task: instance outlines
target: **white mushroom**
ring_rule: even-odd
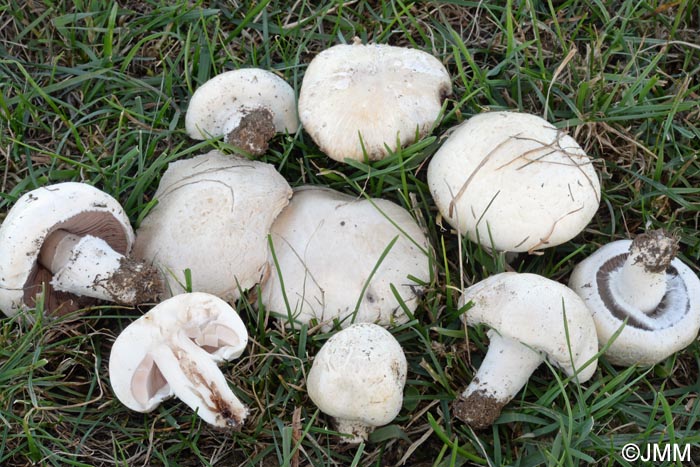
[[[466,289],[459,303],[460,307],[470,301],[474,304],[460,318],[470,326],[485,325],[491,328],[488,333],[490,341],[487,353],[473,380],[452,408],[456,416],[476,429],[490,426],[498,417],[502,409],[520,390],[527,382],[533,372],[546,358],[551,364],[560,368],[569,376],[576,374],[579,382],[585,382],[593,375],[596,365],[597,342],[594,323],[585,304],[572,290],[561,284],[534,274],[502,273],[490,277]]]
[[[434,156],[429,165],[428,182],[434,200],[442,216],[462,234],[486,247],[501,251],[524,252],[559,245],[579,234],[589,222],[597,210],[600,202],[600,187],[597,174],[585,153],[572,138],[538,116],[511,112],[492,112],[476,115],[457,127]]]
[[[207,292],[228,300],[238,299],[240,292],[257,284],[267,270],[268,249],[267,238],[272,222],[287,203],[293,191],[272,165],[235,156],[226,156],[216,151],[212,151],[207,154],[171,163],[163,176],[155,194],[158,204],[143,220],[137,232],[134,256],[154,263],[162,269],[168,286],[166,292],[173,295],[186,291],[186,269],[191,271],[191,291]]]
[[[420,50],[376,44],[364,45],[357,43],[351,45],[336,45],[322,52],[311,61],[304,76],[299,98],[299,115],[304,127],[325,154],[341,163],[347,158],[363,161],[366,153],[369,160],[379,160],[398,147],[407,145],[429,133],[440,114],[443,99],[452,93],[450,77],[441,62],[429,54]]]
[[[337,431],[348,435],[343,441],[357,443],[367,439],[368,435],[376,427],[390,423],[400,412],[403,401],[403,391],[407,374],[407,362],[400,344],[385,328],[369,323],[362,323],[353,325],[334,334],[322,347],[314,359],[312,367],[307,378],[307,389],[309,396],[322,412],[334,417]]]
[[[261,69],[248,68],[224,72],[212,78],[199,87],[191,98],[185,119],[186,131],[191,138],[201,140],[213,137],[225,136],[225,141],[254,155],[263,154],[267,149],[269,140],[278,132],[296,133],[300,125],[297,115],[295,92],[288,83],[274,73]]]
[[[586,301],[596,324],[600,348],[609,345],[604,354],[611,363],[618,365],[653,365],[684,348],[694,341],[700,328],[700,281],[691,268],[675,257],[678,249],[677,240],[661,229],[637,236],[634,240],[616,241],[602,247],[575,267],[568,285]],[[619,332],[613,342],[612,337]]]
[[[109,361],[109,377],[115,396],[130,409],[144,413],[152,411],[164,400],[174,395],[194,410],[205,421],[218,427],[240,428],[248,411],[231,390],[217,363],[232,360],[240,356],[246,347],[248,336],[244,325],[237,313],[226,302],[212,295],[201,293],[192,293],[177,296],[164,301],[131,324],[119,334],[112,348]]]
[[[383,325],[405,323],[408,317],[392,291],[393,287],[409,311],[415,310],[424,283],[430,280],[427,238],[410,213],[390,201],[379,199],[359,199],[325,188],[307,186],[295,189],[291,202],[274,223],[271,230],[275,259],[279,267],[272,266],[270,277],[263,286],[262,301],[266,308],[279,314],[281,318],[308,324],[313,318],[323,324],[324,329],[329,329],[337,319],[343,327],[355,322],[373,322]]]
[[[10,317],[26,306],[35,306],[35,296],[44,290],[45,313],[54,314],[74,311],[90,303],[81,296],[105,300],[127,305],[134,305],[155,300],[161,291],[162,285],[156,270],[146,264],[129,259],[134,236],[128,217],[116,199],[96,188],[84,183],[67,182],[36,189],[23,195],[10,210],[0,229],[0,309]]]

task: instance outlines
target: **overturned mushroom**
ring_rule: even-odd
[[[620,240],[604,246],[579,264],[573,271],[569,284],[587,303],[596,324],[600,347],[608,346],[605,355],[611,363],[619,365],[653,365],[689,345],[696,337],[700,328],[700,281],[693,271],[675,256],[678,250],[678,241],[662,229],[639,235],[633,240]],[[611,341],[612,337],[619,332],[616,339]]]
[[[307,379],[307,390],[310,397],[322,412],[334,417],[338,433],[351,435],[342,441],[357,443],[367,439],[368,435],[376,427],[390,423],[400,412],[403,401],[403,391],[407,374],[407,362],[400,344],[385,328],[369,323],[362,323],[353,325],[333,335],[323,346],[315,358]]]
[[[240,356],[246,347],[248,336],[245,327],[237,313],[226,302],[212,295],[201,293],[192,293],[177,296],[164,301],[132,323],[119,334],[112,348],[109,361],[109,377],[115,396],[130,409],[146,413],[152,411],[164,400],[174,395],[194,410],[206,422],[221,428],[240,428],[248,411],[231,390],[217,363],[232,360]]]
[[[162,285],[157,271],[148,265],[128,258],[135,237],[128,218],[116,199],[85,183],[67,182],[36,189],[23,195],[13,206],[0,228],[0,308],[6,315],[13,315],[25,306],[35,306],[35,296],[45,290],[45,312],[49,314],[61,314],[76,310],[92,302],[86,298],[98,299],[130,305],[154,301],[161,291]]]
[[[261,299],[266,308],[279,314],[282,319],[308,323],[313,319],[318,320],[327,330],[337,319],[343,327],[356,322],[372,322],[383,325],[398,324],[408,321],[408,317],[392,290],[394,288],[407,310],[411,312],[415,309],[422,291],[422,284],[430,280],[427,238],[410,214],[401,207],[389,201],[380,199],[362,200],[327,188],[306,186],[295,189],[291,202],[274,223],[270,231],[275,253],[270,263],[276,262],[279,268],[272,266],[270,277],[263,286]]]
[[[143,220],[138,229],[134,256],[152,262],[161,268],[167,284],[166,293],[173,295],[187,291],[186,269],[191,272],[191,291],[207,292],[228,300],[238,299],[241,290],[246,290],[259,282],[268,268],[268,249],[267,238],[272,222],[287,203],[293,191],[272,165],[235,156],[226,156],[216,151],[212,151],[207,154],[171,163],[163,176],[155,194],[158,204]]]
[[[273,73],[262,69],[247,68],[225,72],[212,78],[197,89],[191,98],[185,119],[186,131],[191,138],[201,140],[213,137],[225,136],[225,141],[253,155],[263,154],[268,149],[268,141],[278,132],[294,133],[300,128],[296,108],[296,99],[294,91],[288,83]]]
[[[459,303],[461,307],[471,300],[473,306],[460,317],[469,327],[483,324],[491,328],[488,332],[490,341],[487,353],[473,380],[453,406],[454,415],[476,429],[488,427],[498,418],[502,409],[523,387],[537,367],[546,359],[555,366],[559,367],[569,376],[576,374],[579,382],[585,382],[593,375],[596,365],[597,342],[594,323],[585,304],[572,290],[556,282],[534,274],[502,273],[490,277],[466,289]],[[584,367],[589,360],[593,361]]]
[[[501,251],[521,252],[538,250],[564,243],[580,233],[589,222],[597,210],[600,202],[600,187],[597,175],[588,157],[575,140],[540,117],[515,112],[490,112],[476,115],[457,127],[434,156],[429,165],[428,182],[432,196],[442,216],[462,234],[486,247]]]
[[[379,160],[398,147],[407,145],[429,133],[440,113],[443,100],[451,93],[451,82],[447,71],[438,59],[421,50],[378,44],[363,45],[357,43],[350,45],[336,45],[322,52],[313,59],[305,72],[299,98],[299,115],[305,129],[324,152],[332,159],[343,162],[346,158],[364,161],[365,153],[370,160]]]

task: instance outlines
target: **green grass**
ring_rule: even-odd
[[[700,346],[697,342],[654,368],[616,368],[602,358],[593,379],[580,386],[543,364],[491,429],[476,433],[450,416],[450,402],[469,383],[484,354],[487,340],[483,329],[468,329],[468,341],[459,319],[459,288],[506,269],[538,273],[564,283],[574,265],[602,244],[655,227],[667,227],[681,235],[681,257],[697,272],[700,255],[700,45],[700,4],[697,0],[537,1],[480,2],[455,0],[448,3],[267,1],[213,2],[122,2],[120,7],[104,0],[43,2],[10,0],[0,7],[0,220],[18,197],[36,187],[68,180],[86,180],[121,200],[135,226],[144,217],[166,163],[217,148],[231,152],[221,141],[193,142],[185,135],[183,118],[191,92],[215,73],[249,65],[278,71],[298,91],[308,62],[321,50],[352,38],[420,48],[437,56],[451,71],[454,92],[433,135],[378,163],[341,165],[325,157],[304,132],[278,136],[262,159],[275,165],[292,186],[308,183],[390,199],[419,213],[433,247],[435,275],[412,321],[391,330],[407,352],[409,372],[403,409],[392,425],[377,430],[366,445],[344,446],[305,393],[304,379],[314,355],[330,335],[307,327],[285,330],[265,310],[242,300],[236,306],[250,329],[251,342],[243,358],[222,368],[238,396],[252,409],[249,420],[238,434],[211,430],[179,402],[169,401],[147,416],[126,410],[112,395],[107,374],[110,347],[117,333],[143,311],[105,306],[55,321],[42,320],[40,310],[0,321],[0,465],[356,465],[360,466],[409,465],[631,465],[620,456],[625,443],[691,443],[694,462],[700,464]],[[426,165],[448,128],[485,109],[517,109],[545,116],[573,135],[594,159],[604,187],[601,207],[586,231],[572,241],[536,256],[492,255],[441,226],[426,184]]]

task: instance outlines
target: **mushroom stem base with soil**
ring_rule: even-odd
[[[375,427],[368,425],[357,420],[353,420],[334,418],[336,425],[336,430],[340,433],[346,435],[352,435],[349,437],[344,437],[340,440],[347,443],[355,444],[367,440],[370,432],[374,430]]]
[[[530,376],[543,361],[543,356],[517,341],[491,330],[487,333],[491,341],[484,359],[472,382],[453,405],[453,411],[454,415],[475,429],[483,429],[493,424],[500,414],[502,409],[518,392],[527,382]]]
[[[149,357],[143,360],[134,373],[131,384],[136,401],[146,407],[154,397],[161,399],[171,391],[177,397],[196,412],[203,420],[217,427],[239,429],[247,416],[247,409],[230,389],[223,374],[206,350],[202,349],[185,335],[176,342],[161,345],[149,353]]]
[[[38,261],[53,273],[51,284],[55,290],[114,302],[131,306],[156,300],[162,290],[162,282],[156,269],[144,263],[132,260],[113,250],[105,240],[91,235],[78,236],[59,229],[47,238],[40,253]]]

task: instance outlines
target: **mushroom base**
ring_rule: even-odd
[[[485,429],[492,425],[499,416],[504,406],[508,403],[510,399],[500,400],[494,397],[488,395],[488,392],[484,390],[478,390],[466,396],[461,396],[458,400],[453,403],[452,409],[454,416],[466,423],[474,429]]]
[[[369,434],[374,430],[374,427],[361,422],[362,421],[335,418],[336,426],[337,431],[345,435],[350,435],[349,437],[343,436],[340,441],[351,444],[357,444],[368,439]]]
[[[254,156],[262,155],[268,150],[268,141],[275,136],[276,130],[273,119],[273,114],[268,109],[261,107],[252,110],[242,117],[238,125],[226,135],[226,142],[232,145],[240,148]]]

